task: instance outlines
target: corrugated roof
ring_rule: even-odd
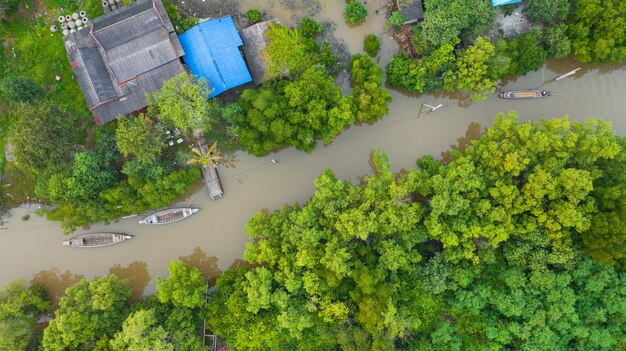
[[[497,6],[512,4],[514,3],[521,2],[521,0],[492,0],[492,4],[494,7]]]
[[[250,74],[238,48],[243,44],[231,16],[208,21],[198,24],[178,37],[185,54],[184,59],[193,74],[199,78],[205,78],[212,90],[210,97],[217,95],[224,91],[246,83],[252,81]]]
[[[243,29],[241,34],[243,39],[243,50],[248,63],[250,72],[256,85],[262,84],[265,80],[267,65],[262,56],[263,51],[267,45],[267,40],[264,33],[268,30],[270,22],[281,23],[276,18],[271,20],[258,23]]]
[[[153,92],[161,88],[163,82],[185,71],[178,57],[184,54],[169,18],[160,0],[137,0],[131,5],[106,14],[89,22],[87,28],[64,37],[64,44],[73,69],[92,114],[98,124],[106,123],[121,115],[129,114],[146,106],[146,93]]]

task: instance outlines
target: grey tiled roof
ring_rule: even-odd
[[[113,120],[119,115],[129,114],[146,106],[146,94],[160,89],[164,81],[185,71],[179,59],[184,54],[170,20],[160,0],[137,0],[133,5],[110,12],[89,22],[86,28],[64,37],[64,42],[69,59],[88,105],[97,123],[102,124]]]

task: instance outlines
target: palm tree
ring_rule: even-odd
[[[192,147],[192,151],[194,152],[194,157],[187,162],[188,165],[200,164],[202,167],[206,167],[210,165],[215,168],[217,167],[217,163],[222,159],[221,152],[219,151],[215,151],[217,144],[216,140],[208,149],[205,153],[202,147]]]

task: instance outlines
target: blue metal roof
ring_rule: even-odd
[[[209,97],[216,96],[224,91],[246,83],[252,81],[252,79],[238,47],[243,44],[231,16],[227,16],[198,24],[179,36],[179,40],[185,53],[183,57],[191,72],[198,78],[205,78],[212,90]]]
[[[506,5],[516,3],[522,1],[520,0],[492,0],[492,4],[494,7],[497,6]]]

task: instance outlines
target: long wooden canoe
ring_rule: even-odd
[[[505,99],[524,99],[543,98],[547,97],[551,95],[550,91],[548,91],[537,89],[532,90],[509,91],[499,93],[499,97]]]
[[[76,237],[63,241],[63,246],[74,247],[88,247],[90,248],[107,246],[117,244],[132,238],[132,236],[130,235],[115,233],[95,233],[91,234],[87,234]]]
[[[166,224],[175,222],[181,220],[194,214],[200,210],[197,208],[183,207],[185,208],[174,208],[161,211],[147,217],[139,221],[140,224]]]

